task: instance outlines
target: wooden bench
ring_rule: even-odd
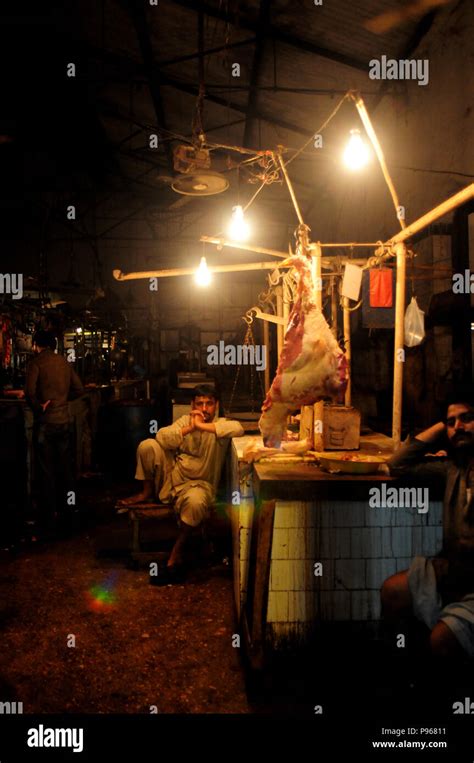
[[[133,504],[128,507],[129,517],[132,527],[132,535],[130,555],[131,562],[131,566],[137,568],[140,562],[153,561],[163,561],[168,558],[168,553],[164,551],[144,551],[141,544],[141,522],[153,520],[157,522],[162,522],[173,518],[176,519],[176,514],[172,507],[166,504],[154,503],[149,502]]]
[[[141,562],[162,561],[167,560],[169,553],[165,551],[146,551],[142,549],[141,530],[141,524],[148,521],[163,522],[174,520],[176,528],[176,537],[178,532],[177,515],[173,508],[168,504],[147,502],[134,504],[128,506],[129,519],[132,525],[132,534],[130,554],[130,566],[136,569]],[[204,541],[209,543],[209,532],[222,533],[222,525],[226,504],[221,502],[214,502],[209,509],[209,516],[196,530],[201,534]],[[227,517],[226,524],[230,521]]]

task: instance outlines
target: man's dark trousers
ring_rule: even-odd
[[[40,521],[47,529],[52,530],[56,529],[57,521],[61,522],[71,516],[76,507],[71,501],[70,492],[74,490],[74,480],[72,467],[71,436],[71,425],[67,423],[43,423],[36,424],[35,448],[37,472],[40,494]]]

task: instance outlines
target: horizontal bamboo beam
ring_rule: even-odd
[[[346,247],[350,248],[357,247],[370,247],[379,246],[380,242],[357,242],[333,243],[317,243],[322,248],[335,248],[339,247],[342,248]],[[314,248],[318,245],[314,243],[309,243],[309,250]]]
[[[472,183],[434,208],[399,232],[386,242],[389,245],[394,245],[405,241],[432,223],[468,201],[474,198],[474,183]]]
[[[278,250],[247,244],[231,241],[221,238],[202,235],[199,240],[202,242],[214,244],[220,247],[226,247],[233,248],[284,258],[288,258],[288,252],[282,252]],[[366,247],[373,247],[380,246],[380,241],[376,242],[355,242],[333,243],[317,243],[322,248],[343,248]],[[316,243],[309,243],[309,250],[316,247]]]
[[[192,275],[196,273],[197,267],[192,267],[174,268],[163,270],[154,270],[125,273],[118,269],[113,270],[113,275],[116,280],[121,281],[143,279],[172,277],[179,276]],[[272,260],[271,262],[244,263],[225,265],[208,265],[208,269],[210,273],[230,272],[272,270],[278,265]],[[279,265],[279,267],[292,267],[290,266],[285,266]]]
[[[285,318],[277,315],[265,313],[258,307],[253,307],[247,312],[255,312],[255,317],[263,320],[269,322],[275,323],[275,324],[285,326]]]
[[[265,254],[285,259],[288,257],[288,252],[283,252],[268,248],[239,243],[216,237],[211,237],[202,235],[200,238],[201,242],[214,244],[220,247],[226,247],[238,249],[245,251],[255,252],[261,254]]]
[[[288,252],[282,252],[273,249],[230,241],[216,237],[203,236],[200,237],[200,241],[206,243],[214,244],[218,246],[218,248],[226,247],[273,256],[285,259],[289,256]],[[331,270],[333,266],[331,259],[322,259],[323,266]],[[278,267],[278,263],[274,263],[274,267]]]

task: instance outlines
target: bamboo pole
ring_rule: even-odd
[[[310,249],[311,253],[311,267],[316,306],[322,311],[321,267],[321,247],[318,243],[312,244]],[[322,432],[317,431],[318,427],[322,429],[322,424],[324,416],[324,402],[321,401],[314,404],[313,409],[314,412],[313,417],[314,426],[313,430],[314,436],[314,444],[313,446],[316,451],[323,451],[324,445]]]
[[[322,311],[322,300],[321,277],[321,248],[319,244],[313,244],[311,248],[311,266],[313,285],[315,296],[315,302],[317,307]]]
[[[331,329],[336,339],[337,339],[338,327],[338,313],[337,309],[338,303],[338,299],[337,286],[336,279],[334,278],[331,285]]]
[[[346,242],[342,243],[317,243],[322,248],[334,248],[338,247],[342,248],[365,247],[371,247],[380,246],[380,242]],[[316,244],[310,243],[309,248],[311,249]]]
[[[269,363],[270,357],[270,340],[269,323],[266,319],[263,322],[263,340],[265,348],[266,356],[266,362],[264,370],[264,386],[265,394],[267,394],[270,387],[270,367]]]
[[[234,248],[246,251],[250,251],[284,258],[288,257],[288,253],[283,252],[269,248],[228,240],[223,238],[201,235],[200,242],[212,244],[222,247]],[[375,247],[380,245],[380,241],[376,242],[363,242],[319,243],[320,248],[339,248],[368,247]],[[309,243],[308,248],[312,249],[315,244]]]
[[[283,348],[284,338],[284,327],[283,323],[277,325],[277,346],[278,362]],[[283,317],[283,307],[282,290],[280,285],[275,289],[276,295],[276,304],[277,314],[279,317]]]
[[[289,191],[300,225],[304,225],[304,222],[293,187],[290,180],[284,163],[282,157],[280,150],[277,155],[284,177],[288,187]]]
[[[202,235],[200,238],[200,242],[208,243],[217,245],[219,247],[224,247],[233,248],[245,251],[256,252],[256,253],[269,255],[285,259],[288,257],[288,253],[268,248],[252,245],[245,244],[215,237],[211,237]]]
[[[388,170],[384,155],[363,100],[359,93],[352,92],[351,96],[354,101],[360,117],[380,164],[383,174],[391,195],[395,209],[397,217],[403,230],[406,227],[404,217],[399,214],[400,204],[396,190]]]
[[[393,407],[392,430],[392,438],[395,450],[399,448],[401,437],[402,409],[403,368],[405,352],[404,351],[404,324],[405,302],[406,256],[406,245],[403,243],[398,243],[395,248],[397,265],[396,280],[395,328],[394,351]]]
[[[345,353],[347,362],[348,374],[348,382],[345,394],[345,405],[350,408],[351,404],[351,339],[350,320],[349,299],[346,297],[343,298],[343,314],[344,336]]]
[[[412,223],[403,230],[394,235],[387,243],[387,245],[393,245],[405,241],[435,221],[461,205],[474,198],[474,182],[440,204]]]
[[[284,326],[284,318],[277,315],[265,313],[258,307],[254,305],[249,311],[255,312],[255,317],[261,319],[265,322],[270,322]]]
[[[142,279],[171,277],[189,275],[195,274],[197,267],[184,267],[182,268],[172,268],[164,270],[138,271],[139,272],[123,273],[120,269],[113,270],[113,275],[116,280],[121,281]],[[238,272],[247,271],[272,270],[276,267],[292,267],[279,265],[273,261],[269,262],[245,263],[226,265],[209,265],[208,270],[212,273]]]

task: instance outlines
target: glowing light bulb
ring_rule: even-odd
[[[77,327],[76,329],[76,333],[78,334],[82,334],[82,329],[81,327]]]
[[[369,157],[369,152],[368,148],[362,139],[359,130],[355,129],[350,131],[350,138],[343,155],[344,162],[349,169],[354,170],[358,170],[367,164]]]
[[[247,240],[250,234],[250,229],[244,218],[244,214],[242,206],[238,205],[233,207],[232,217],[228,229],[228,234],[231,240],[238,241],[243,241]]]
[[[200,264],[197,270],[195,276],[195,280],[198,286],[208,286],[211,281],[211,274],[207,266],[205,257],[201,257]]]

